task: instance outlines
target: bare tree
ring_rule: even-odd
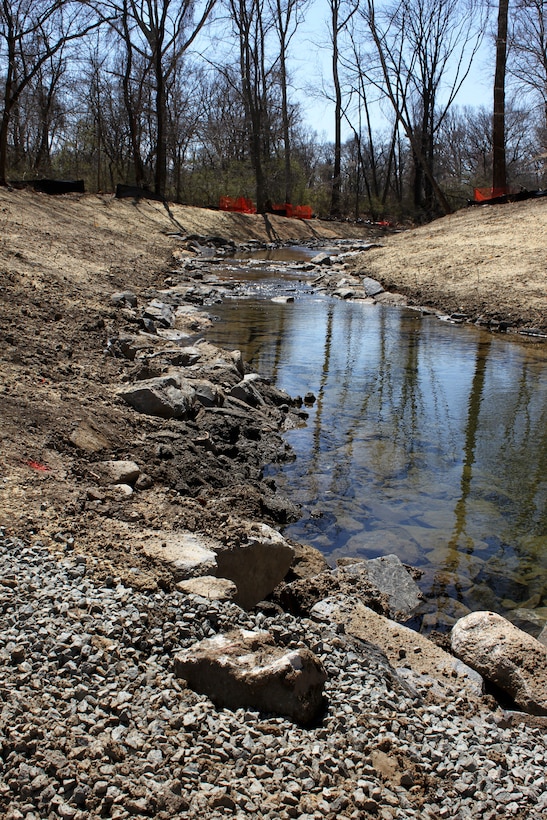
[[[335,110],[334,114],[335,122],[334,155],[331,196],[330,215],[336,217],[340,215],[340,205],[342,181],[341,176],[342,154],[342,138],[343,102],[342,83],[340,75],[340,40],[342,33],[346,31],[349,22],[358,9],[359,0],[329,0],[330,24],[330,31],[332,50],[332,70]]]
[[[167,181],[167,154],[168,116],[167,89],[172,80],[173,71],[180,66],[182,57],[190,48],[207,21],[217,0],[205,0],[199,5],[192,0],[106,0],[97,6],[113,26],[125,48],[124,95],[130,127],[137,184],[142,184],[145,174],[141,158],[139,140],[139,119],[144,113],[137,103],[142,102],[144,76],[134,69],[136,63],[140,62],[140,69],[151,76],[153,89],[153,109],[155,133],[154,154],[155,158],[154,189],[157,194],[164,195]]]
[[[369,75],[391,103],[396,116],[410,143],[415,159],[414,200],[417,207],[430,211],[434,199],[443,212],[448,213],[451,207],[437,180],[434,165],[435,135],[469,72],[472,62],[482,40],[484,28],[480,7],[472,0],[463,3],[459,0],[401,0],[377,13],[375,0],[367,0],[360,12],[365,22],[378,58],[379,70]]]
[[[0,125],[0,185],[6,185],[9,128],[13,113],[24,91],[33,81],[48,62],[71,42],[83,37],[100,23],[86,4],[61,0],[0,0],[0,59],[3,64],[3,107]]]
[[[299,24],[302,20],[302,16],[309,0],[269,0],[274,28],[277,34],[279,45],[279,80],[281,92],[281,109],[284,149],[285,197],[285,203],[292,203],[291,143],[291,114],[288,97],[288,72],[287,63],[289,46]]]
[[[494,88],[493,123],[493,158],[492,181],[493,192],[505,192],[507,183],[505,141],[505,86],[507,51],[508,15],[509,0],[499,0],[496,45],[496,54]]]
[[[269,156],[269,119],[270,115],[269,94],[272,70],[266,59],[266,40],[273,23],[267,12],[266,0],[229,0],[233,23],[238,38],[241,92],[247,125],[250,157],[254,172],[256,184],[256,205],[258,213],[264,213],[267,209],[270,197],[268,180],[264,165]]]

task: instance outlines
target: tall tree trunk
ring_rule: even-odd
[[[505,119],[505,82],[507,47],[508,13],[509,0],[499,0],[498,19],[498,26],[496,42],[496,58],[494,88],[493,131],[492,139],[493,147],[492,188],[497,189],[506,189]]]
[[[335,98],[335,126],[334,149],[334,158],[331,194],[330,217],[340,217],[341,183],[341,131],[342,109],[342,98],[339,69],[338,34],[340,25],[339,20],[339,0],[333,0],[331,5],[332,21],[332,67]]]

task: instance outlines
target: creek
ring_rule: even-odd
[[[306,424],[285,434],[297,458],[281,468],[268,467],[280,491],[302,506],[302,518],[284,530],[285,536],[318,548],[332,565],[345,556],[368,558],[394,553],[423,572],[418,583],[426,599],[419,625],[422,631],[445,630],[467,610],[492,609],[536,635],[547,620],[547,346],[491,334],[471,326],[457,326],[412,310],[337,299],[315,292],[301,281],[300,271],[258,260],[235,262],[215,271],[219,278],[244,283],[211,311],[219,319],[207,336],[215,345],[241,350],[245,361],[291,395],[315,394]]]

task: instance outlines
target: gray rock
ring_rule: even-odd
[[[252,407],[257,407],[264,403],[259,393],[250,382],[244,380],[233,386],[229,393],[231,397],[243,402]]]
[[[353,299],[355,295],[355,290],[349,287],[341,287],[334,290],[333,294],[334,296],[343,300]]]
[[[222,406],[224,402],[224,395],[222,390],[211,382],[207,380],[196,380],[192,382],[193,387],[194,387],[196,400],[205,407]]]
[[[384,292],[384,289],[380,283],[376,280],[370,277],[365,276],[362,280],[362,284],[365,291],[366,295],[370,297],[374,297],[379,294]]]
[[[134,461],[124,460],[108,460],[100,463],[94,467],[99,470],[105,482],[105,483],[134,485],[140,474],[140,468]]]
[[[322,252],[313,257],[310,261],[313,265],[322,266],[329,266],[333,263],[330,255],[326,253]]]
[[[513,698],[516,703],[525,711],[536,715],[547,715],[547,647],[528,634],[522,631],[498,614],[487,611],[478,611],[470,614],[458,621],[452,629],[451,638],[451,646],[454,654]]]
[[[343,591],[348,591],[348,587],[359,582],[360,577],[366,579],[382,593],[387,596],[389,607],[389,616],[397,620],[406,620],[414,613],[421,603],[422,598],[419,588],[403,565],[398,556],[393,554],[337,567],[341,587]]]
[[[170,328],[173,326],[175,319],[175,315],[173,309],[168,305],[158,300],[153,300],[143,309],[143,316],[161,327]]]
[[[249,609],[269,595],[283,579],[287,573],[294,557],[294,550],[277,531],[265,524],[255,524],[249,529],[247,542],[233,549],[221,548],[217,551],[218,576],[232,580],[236,584],[238,591],[234,601],[245,609]]]
[[[185,679],[190,687],[201,694],[206,694],[217,706],[235,709],[243,707],[286,716],[301,724],[308,724],[316,718],[324,706],[323,689],[327,676],[324,668],[319,660],[309,649],[303,648],[287,652],[275,646],[271,635],[265,632],[253,632],[245,630],[236,630],[201,642],[175,657],[175,675]]]
[[[137,297],[133,292],[129,291],[123,291],[121,292],[116,292],[111,295],[110,300],[113,305],[120,306],[127,306],[132,308],[136,308],[137,304]]]
[[[160,377],[142,381],[128,387],[122,388],[118,394],[128,404],[138,411],[146,414],[163,418],[176,418],[185,419],[192,415],[195,403],[195,391],[191,382],[173,375],[168,375]]]
[[[545,626],[542,630],[537,639],[538,641],[547,647],[547,626]]]

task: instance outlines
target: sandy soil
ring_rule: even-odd
[[[111,196],[71,195],[55,198],[26,191],[0,190],[0,391],[1,395],[0,524],[16,535],[41,539],[56,549],[72,548],[101,557],[101,571],[137,583],[128,568],[139,565],[138,585],[151,588],[164,581],[154,565],[128,547],[128,530],[133,524],[157,530],[182,528],[215,532],[221,520],[227,533],[231,522],[260,516],[263,502],[252,487],[261,465],[240,462],[260,458],[258,453],[242,449],[237,475],[220,477],[210,465],[209,496],[204,499],[194,485],[205,462],[189,447],[174,447],[174,460],[158,459],[157,436],[162,430],[180,438],[180,433],[159,420],[138,415],[116,397],[116,388],[128,376],[128,363],[107,353],[108,340],[126,327],[126,315],[110,303],[111,293],[130,289],[140,296],[150,289],[164,287],[178,255],[188,253],[180,235],[214,235],[241,242],[253,239],[265,242],[345,237],[378,237],[379,231],[362,225],[241,215],[147,202],[117,201]],[[547,330],[545,243],[547,236],[547,199],[511,205],[470,209],[416,230],[381,237],[382,247],[366,252],[352,264],[381,281],[387,288],[403,292],[411,302],[501,320],[514,326]],[[129,520],[114,499],[89,505],[94,461],[124,458],[145,464],[154,481],[132,500]],[[75,446],[71,436],[77,430],[101,445],[97,449]],[[184,432],[195,434],[190,424]]]

